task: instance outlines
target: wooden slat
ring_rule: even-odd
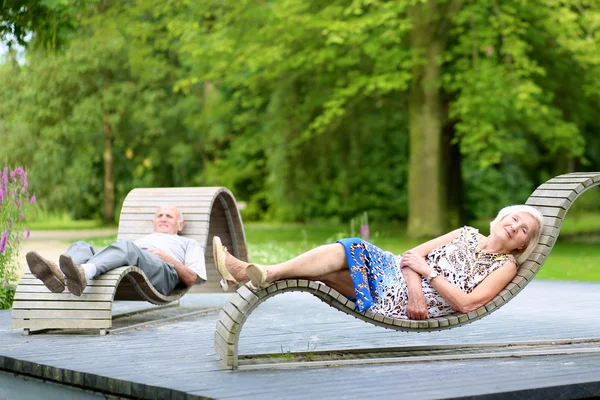
[[[572,190],[548,190],[538,189],[532,193],[531,197],[538,197],[561,198],[565,198],[572,201],[577,197],[577,193]]]
[[[24,293],[17,291],[14,298],[16,300],[40,300],[51,301],[55,300],[60,301],[80,301],[83,299],[81,297],[75,296],[67,292],[60,293],[60,294],[48,292],[46,293]],[[108,293],[104,293],[102,294],[87,294],[85,298],[87,302],[88,301],[111,301],[113,296],[112,294]]]
[[[192,195],[205,196],[209,195],[213,196],[222,191],[222,187],[171,187],[169,188],[139,188],[131,190],[127,197],[136,197],[169,196],[181,196]]]
[[[176,200],[181,199],[187,199],[191,200],[196,199],[202,200],[203,199],[209,199],[215,197],[215,192],[205,191],[181,191],[172,193],[166,192],[156,192],[136,193],[127,196],[127,200],[132,200],[148,198],[152,198],[156,199],[156,204],[161,204],[170,199]]]
[[[120,222],[127,221],[146,221],[152,223],[153,217],[154,219],[154,214],[146,213],[128,213],[126,214],[121,214],[120,218]],[[208,225],[208,216],[209,210],[204,211],[206,212],[201,212],[188,214],[184,214],[184,220],[185,224],[196,222],[201,222]]]
[[[547,226],[545,225],[542,231],[543,236],[544,235],[551,236],[557,239],[560,233],[560,229],[552,226]]]
[[[91,280],[87,282],[87,286],[93,287],[100,286],[114,286],[119,280],[112,278],[114,279],[106,279],[98,280],[100,279]],[[43,282],[37,278],[33,277],[32,279],[23,278],[19,281],[19,285],[43,286]]]
[[[114,293],[114,287],[108,287],[100,286],[92,287],[88,286],[83,290],[83,295],[90,294],[110,294]],[[19,289],[20,292],[25,293],[39,293],[50,292],[45,286],[26,286],[26,285]],[[60,295],[63,293],[54,293]]]
[[[187,199],[183,199],[179,198],[171,201],[171,205],[177,206],[178,208],[185,207],[200,207],[209,210],[212,203],[212,197],[207,197],[206,199],[200,200],[197,198]],[[128,200],[126,206],[129,207],[152,207],[156,210],[158,208],[156,199],[146,198],[142,198],[144,199]]]
[[[559,229],[561,227],[563,220],[563,218],[561,218],[545,216],[544,219],[544,226],[546,227],[550,227]]]
[[[146,214],[150,215],[150,220],[154,215],[156,210],[156,206],[143,206],[131,207],[125,204],[122,209],[121,213],[130,214]],[[188,215],[199,214],[203,214],[207,207],[194,207],[186,206],[184,207],[178,207],[180,211],[184,213],[184,220]]]
[[[528,205],[536,206],[559,207],[566,210],[570,207],[571,201],[567,199],[559,198],[534,197],[533,197],[529,197],[526,203]]]
[[[144,232],[148,230],[148,229],[152,230],[152,223],[145,221],[122,221],[120,225],[119,232],[124,233],[136,232],[140,230]],[[186,222],[185,228],[182,232],[182,237],[185,231],[185,235],[198,235],[207,234],[208,230],[207,223],[199,223],[195,224],[193,223],[187,224]]]
[[[585,190],[585,186],[580,183],[544,183],[538,187],[538,190],[573,190],[577,193],[580,193]]]
[[[44,319],[36,320],[32,320],[12,319],[12,327],[16,329],[22,328],[23,329],[102,329],[106,329],[112,327],[112,319],[100,320],[79,319],[49,320]]]
[[[600,181],[600,173],[596,172],[573,172],[563,175],[559,176],[562,177],[569,177],[573,176],[578,178],[585,177],[592,178],[593,181],[596,182]]]
[[[79,302],[75,301],[36,301],[18,300],[13,302],[13,309],[63,309],[67,310],[84,309],[107,310],[111,310],[112,303],[108,301],[103,302],[93,301],[83,301]]]
[[[566,210],[562,209],[564,208],[556,207],[536,206],[537,209],[546,217],[556,217],[563,218],[566,214]]]
[[[555,183],[580,183],[587,187],[591,185],[593,182],[591,178],[581,177],[582,178],[574,177],[557,177],[552,179],[548,182]]]
[[[13,309],[12,313],[12,317],[16,319],[27,319],[25,318],[34,319],[88,319],[111,319],[111,310],[76,310],[68,309],[70,310],[51,309],[31,310]]]

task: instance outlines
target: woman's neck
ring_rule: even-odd
[[[479,248],[487,253],[500,254],[508,254],[511,252],[505,248],[505,243],[501,239],[491,234],[489,236],[484,238],[479,244]]]

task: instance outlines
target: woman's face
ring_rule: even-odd
[[[538,226],[537,222],[533,216],[526,212],[515,213],[510,214],[503,218],[494,228],[496,235],[504,240],[508,248],[512,251],[518,251],[524,249]]]

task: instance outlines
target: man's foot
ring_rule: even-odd
[[[60,293],[64,291],[65,287],[65,278],[63,274],[55,263],[42,257],[37,252],[33,251],[26,254],[26,260],[31,272],[36,278],[40,279],[49,290],[54,293]]]
[[[252,284],[255,288],[260,289],[265,288],[271,284],[267,281],[267,274],[265,269],[260,266],[256,264],[249,264],[246,269],[246,272]]]
[[[70,256],[66,254],[62,254],[59,259],[60,268],[64,274],[66,278],[66,285],[70,293],[76,296],[81,296],[87,284],[85,276],[85,271],[80,265],[75,263]]]
[[[231,275],[227,269],[226,264],[227,249],[223,246],[219,237],[214,235],[213,240],[213,256],[216,268],[221,276],[220,285],[223,291],[227,291],[229,287],[229,282],[238,283],[236,279]]]

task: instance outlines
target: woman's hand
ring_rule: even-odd
[[[426,277],[430,274],[433,269],[430,267],[422,256],[412,251],[406,251],[402,256],[402,267],[408,267],[421,275],[421,276]]]
[[[408,300],[406,312],[409,318],[415,320],[429,319],[427,302],[422,290],[414,291],[409,291],[408,296]]]

